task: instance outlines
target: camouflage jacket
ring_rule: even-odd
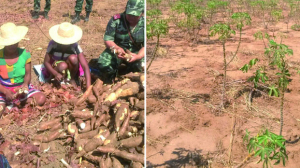
[[[113,16],[108,23],[104,37],[104,41],[114,41],[117,45],[121,47],[125,50],[126,49],[130,50],[132,52],[138,52],[144,45],[144,17],[142,16],[133,31],[131,29],[131,35],[136,44],[135,46],[129,36],[128,31],[126,27],[126,22],[125,13],[121,13]]]

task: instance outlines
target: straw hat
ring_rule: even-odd
[[[79,41],[82,37],[82,29],[79,27],[68,22],[64,22],[62,23],[54,26],[50,28],[49,33],[51,38],[56,42],[60,44],[67,45],[75,43]]]
[[[13,23],[9,22],[4,24],[0,27],[0,46],[7,46],[15,44],[22,40],[24,38],[28,31],[28,28],[24,26],[17,26]]]

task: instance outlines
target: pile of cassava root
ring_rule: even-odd
[[[32,136],[29,142],[40,149],[34,151],[36,156],[40,153],[46,153],[49,148],[41,149],[42,146],[54,141],[61,141],[64,147],[68,147],[69,151],[65,158],[58,158],[61,162],[65,167],[91,167],[89,166],[104,168],[120,168],[124,167],[139,168],[143,167],[144,163],[144,75],[140,73],[131,73],[124,76],[119,81],[112,85],[106,85],[98,78],[93,85],[87,88],[83,95],[69,99],[69,110],[63,110],[60,114],[55,116],[45,117],[36,125],[36,135]]]

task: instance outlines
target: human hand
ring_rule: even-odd
[[[133,53],[131,53],[131,59],[127,62],[131,62],[129,63],[134,62],[141,59],[141,56],[137,54]]]
[[[63,78],[63,76],[59,73],[57,72],[54,77],[57,81],[61,82]]]
[[[21,93],[23,93],[27,94],[29,89],[28,86],[28,84],[23,83],[20,89],[21,89]]]
[[[10,101],[14,100],[16,96],[14,95],[16,94],[12,93],[14,92],[8,89],[7,88],[4,92],[5,95],[7,100]]]
[[[125,59],[124,55],[126,54],[123,48],[119,47],[117,48],[116,49],[116,53],[118,57],[118,58],[123,59]]]

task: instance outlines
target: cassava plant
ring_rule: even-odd
[[[168,26],[168,21],[164,19],[154,19],[150,21],[149,19],[147,22],[147,29],[146,27],[147,34],[147,38],[149,39],[155,37],[157,41],[156,42],[155,47],[151,55],[151,60],[147,68],[147,72],[148,71],[152,63],[156,56],[157,50],[159,46],[160,40],[161,35],[165,35],[167,34],[169,29]]]
[[[289,77],[291,76],[289,72],[286,56],[289,55],[293,55],[293,50],[288,47],[287,45],[283,44],[279,44],[272,40],[270,40],[269,43],[269,48],[266,48],[264,53],[272,56],[272,60],[270,64],[272,66],[276,66],[278,69],[280,71],[275,74],[278,76],[278,80],[277,84],[279,92],[280,98],[281,96],[280,111],[281,116],[280,123],[281,123],[280,130],[280,135],[282,135],[283,123],[283,113],[284,97],[285,91],[286,91],[290,80]],[[271,90],[269,94],[273,94]]]
[[[203,9],[200,8],[196,6],[196,3],[191,0],[180,0],[176,2],[175,3],[172,7],[172,11],[174,11],[177,13],[174,20],[176,26],[177,26],[189,35],[189,37],[195,37],[198,33],[201,28],[200,26],[201,20],[204,14]],[[180,20],[178,18],[178,14],[184,14],[184,18]],[[196,33],[194,32],[196,29]]]
[[[225,44],[227,40],[231,35],[235,35],[235,31],[231,29],[229,25],[221,23],[220,24],[216,24],[211,27],[210,30],[210,36],[212,36],[219,35],[219,39],[222,43],[223,49],[223,54],[224,70],[223,87],[222,91],[221,104],[221,108],[224,108],[224,97],[226,93],[225,94],[226,82],[227,64],[226,55],[226,51]]]
[[[244,165],[250,158],[254,156],[258,156],[260,159],[257,163],[263,162],[263,168],[264,168],[272,167],[271,162],[275,161],[274,165],[278,165],[282,160],[282,164],[285,166],[286,161],[288,158],[288,156],[286,152],[285,141],[286,141],[283,137],[283,136],[270,132],[269,132],[267,128],[265,131],[257,134],[257,135],[250,138],[249,135],[250,134],[246,129],[246,134],[244,138],[244,142],[247,142],[247,148],[249,155],[244,159],[242,163],[235,167],[238,168]]]
[[[237,54],[241,43],[242,31],[243,27],[246,25],[250,25],[251,23],[251,18],[248,13],[242,12],[236,12],[238,13],[234,13],[231,17],[231,20],[232,18],[234,24],[235,24],[237,29],[239,32],[239,42],[236,50],[233,56],[229,62],[228,61],[227,66],[233,61]]]
[[[213,20],[214,16],[218,11],[218,9],[223,7],[223,8],[228,5],[228,2],[219,0],[208,0],[207,3],[206,8],[206,12],[205,16],[208,18],[209,22],[208,26],[211,27],[212,24],[213,26]],[[210,40],[210,29],[208,29],[208,40]]]
[[[249,82],[253,82],[254,86],[251,90],[249,94],[249,103],[251,106],[252,98],[252,97],[254,90],[258,88],[258,84],[260,80],[263,84],[264,83],[268,80],[268,76],[267,78],[266,73],[263,67],[259,67],[255,72],[253,76],[251,76],[248,80]],[[260,60],[256,58],[251,60],[250,60],[248,64],[246,64],[241,68],[239,69],[244,72],[242,73],[246,73]]]

